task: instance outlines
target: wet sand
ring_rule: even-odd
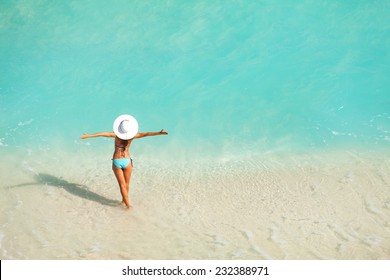
[[[291,155],[266,154],[180,162],[152,159],[146,156],[135,158],[130,194],[134,209],[126,210],[119,207],[120,197],[118,186],[110,168],[110,161],[102,156],[94,158],[75,154],[68,158],[50,156],[35,158],[33,154],[20,163],[4,156],[1,163],[0,258],[5,259],[390,259],[390,159],[388,151],[334,151]],[[61,159],[61,169],[52,163]]]

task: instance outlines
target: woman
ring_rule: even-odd
[[[130,157],[129,149],[132,142],[135,139],[141,138],[149,136],[164,135],[169,134],[163,130],[156,132],[142,132],[138,133],[138,123],[131,115],[120,115],[114,122],[113,128],[114,132],[103,132],[92,134],[85,134],[80,137],[80,139],[99,137],[110,137],[115,138],[115,148],[113,158],[112,169],[117,179],[122,197],[122,204],[127,208],[129,208],[133,205],[131,205],[128,197],[130,181],[132,170],[132,160]]]

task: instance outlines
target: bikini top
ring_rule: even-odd
[[[116,148],[125,150],[126,146],[119,146],[115,145]]]
[[[116,148],[120,149],[125,150],[128,143],[128,140],[125,140],[120,143],[123,145],[115,145]]]

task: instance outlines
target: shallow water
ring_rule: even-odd
[[[38,162],[32,157],[24,159],[20,169],[11,169],[21,163],[11,158],[7,159],[10,165],[1,176],[6,176],[7,172],[15,172],[9,183],[1,188],[1,255],[3,259],[388,259],[390,255],[390,176],[390,164],[388,151],[381,153],[341,152],[335,153],[275,156],[252,156],[191,163],[165,162],[139,157],[135,162],[130,193],[130,198],[134,207],[128,211],[119,207],[120,196],[116,181],[110,170],[110,162],[102,157],[91,159],[75,155],[72,160],[62,161],[62,167],[45,165],[47,161],[59,161],[63,158],[43,158]]]
[[[0,7],[0,100],[1,104],[0,145],[14,147],[27,141],[36,148],[60,140],[69,148],[82,132],[111,130],[113,120],[121,113],[133,114],[139,121],[141,130],[148,131],[164,128],[172,134],[170,148],[164,145],[168,154],[178,149],[205,149],[216,154],[246,151],[277,149],[287,150],[352,145],[388,146],[390,126],[389,37],[389,1],[355,1],[351,3],[340,3],[332,1],[282,1],[232,1],[228,3],[203,1],[117,1],[109,4],[104,1],[67,1],[62,3],[41,0],[1,2]]]
[[[389,3],[385,1],[356,1],[345,3],[330,1],[229,1],[114,1],[1,1],[0,7],[0,258],[8,259],[388,259],[390,255],[390,178],[389,153],[390,109]],[[170,135],[137,140],[132,148],[135,165],[130,194],[134,209],[127,211],[117,206],[120,199],[117,184],[111,170],[112,144],[110,139],[77,139],[84,132],[111,131],[114,118],[123,113],[133,114],[139,122],[141,131],[167,130]]]

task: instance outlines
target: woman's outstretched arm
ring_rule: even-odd
[[[133,138],[141,138],[151,136],[163,135],[167,135],[169,133],[163,130],[165,129],[160,130],[162,131],[156,132],[143,132],[137,133],[137,135]]]
[[[115,133],[113,132],[98,132],[100,133],[90,134],[82,134],[84,135],[80,136],[80,139],[92,138],[97,137],[115,137]]]

